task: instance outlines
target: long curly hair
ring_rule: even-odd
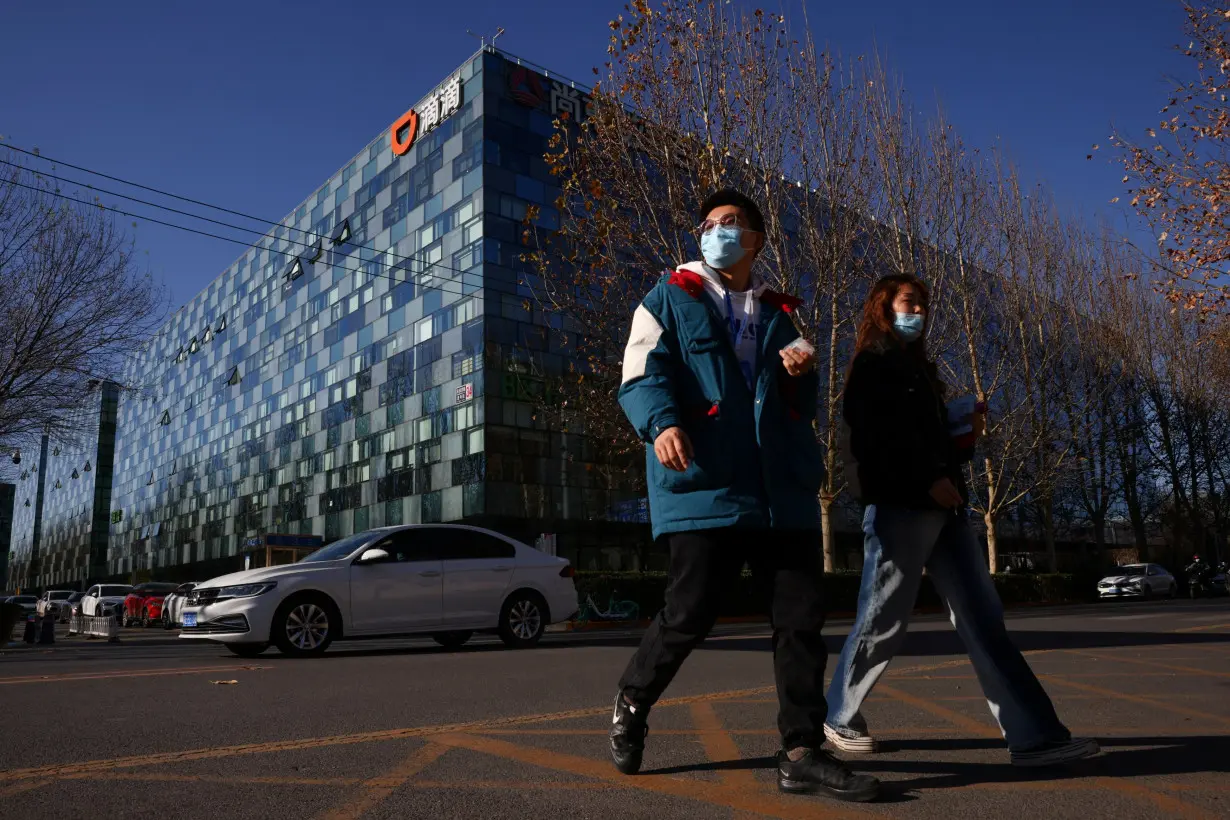
[[[893,303],[901,289],[907,285],[913,286],[925,311],[925,326],[929,326],[931,317],[930,306],[930,290],[920,278],[911,274],[891,274],[881,278],[873,285],[866,299],[862,319],[858,329],[854,354],[856,356],[865,349],[885,343],[903,347],[923,361],[929,361],[926,349],[925,329],[922,338],[906,346],[895,333]]]

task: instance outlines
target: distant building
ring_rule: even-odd
[[[83,589],[86,582],[105,576],[110,519],[116,425],[120,391],[116,384],[107,381],[93,391],[74,428],[77,436],[71,443],[42,438],[39,461],[22,470],[17,484],[12,529],[11,559],[8,569],[8,587],[32,590],[54,587]]]
[[[12,483],[0,483],[0,589],[8,589],[8,568],[11,548],[11,540],[16,492],[16,485]]]

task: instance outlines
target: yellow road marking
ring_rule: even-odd
[[[32,780],[20,781],[8,787],[0,788],[0,798],[10,797],[28,791],[40,788],[51,783],[51,780],[47,780],[31,779]]]
[[[362,791],[356,795],[350,795],[338,806],[320,815],[321,820],[355,820],[390,797],[396,790],[409,781],[417,774],[436,761],[450,749],[446,746],[431,741],[417,749],[395,768],[383,774],[365,781],[362,785]]]
[[[708,781],[693,778],[642,774],[636,777],[627,777],[618,773],[609,762],[560,753],[538,747],[525,747],[488,737],[457,733],[440,735],[433,738],[436,742],[573,775],[604,781],[638,790],[694,800],[735,810],[791,820],[795,818],[832,818],[867,817],[865,813],[836,807],[830,802],[783,799],[776,793],[764,792],[752,794]]]
[[[1001,734],[998,729],[973,719],[923,698],[905,692],[887,685],[880,683],[878,689],[905,703],[948,721],[965,731],[971,732],[980,737],[987,737],[1000,738]]]
[[[1230,719],[1151,698],[1123,693],[1089,684],[1074,681],[1050,675],[1039,675],[1039,679],[1095,694],[1099,694],[1135,703],[1151,706],[1158,709],[1189,717],[1216,722],[1230,727]]]
[[[515,716],[450,724],[380,730],[342,735],[202,748],[109,759],[103,759],[0,771],[0,783],[31,778],[59,777],[82,772],[171,764],[194,760],[213,759],[242,755],[268,753],[419,737],[430,735],[589,717],[608,714],[609,706],[601,706],[544,714]],[[737,690],[666,699],[660,702],[660,706],[684,705],[693,702],[760,695],[773,690],[774,686]]]
[[[224,666],[189,667],[170,669],[165,667],[100,673],[96,672],[80,673],[64,673],[57,675],[27,676],[0,678],[0,685],[12,685],[36,683],[51,683],[139,677],[177,675],[224,671],[232,672],[266,670],[272,667],[252,666],[237,666],[232,664]]]
[[[1170,795],[1150,789],[1139,783],[1118,778],[1102,777],[1092,781],[1097,785],[1106,790],[1132,797],[1143,802],[1151,803],[1159,809],[1169,815],[1196,820],[1211,820],[1219,816]]]
[[[1177,633],[1181,633],[1192,632],[1225,628],[1230,629],[1230,623],[1217,623],[1219,624],[1214,624],[1190,627],[1173,630]]]
[[[1110,655],[1102,655],[1094,652],[1071,650],[1062,650],[1076,656],[1083,656],[1109,662],[1121,662],[1170,670],[1176,672],[1210,676],[1230,678],[1230,673],[1222,672],[1148,660]]]
[[[741,759],[741,754],[731,735],[725,730],[711,703],[697,702],[689,706],[694,725],[700,736],[701,745],[709,761],[716,763],[729,761],[733,762]],[[745,790],[758,790],[758,785],[753,773],[746,769],[719,769],[718,773],[720,782],[728,786]]]

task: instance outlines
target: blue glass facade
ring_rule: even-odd
[[[640,524],[601,527],[612,500],[592,485],[578,436],[549,432],[535,414],[543,380],[527,374],[559,372],[568,344],[533,307],[526,285],[524,218],[530,204],[541,208],[540,226],[553,227],[557,195],[543,158],[556,116],[565,111],[576,121],[584,116],[585,96],[578,89],[489,49],[472,57],[413,108],[417,126],[383,132],[166,323],[141,355],[120,401],[114,484],[101,565],[84,570],[92,578],[199,578],[240,567],[244,542],[274,533],[319,535],[328,541],[371,527],[404,523],[466,521],[491,526],[531,542],[541,537],[584,565],[625,568],[627,551],[615,541],[643,542],[648,532]]]
[[[91,392],[71,427],[77,432],[71,442],[44,438],[39,449],[24,453],[14,491],[11,543],[6,579],[9,589],[80,588],[86,580],[106,575],[105,559],[108,547],[108,529],[113,488],[113,464],[120,390],[114,383],[104,383]]]

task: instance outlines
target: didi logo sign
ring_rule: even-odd
[[[460,107],[462,93],[460,74],[452,77],[430,95],[416,108],[409,110],[394,122],[390,128],[390,146],[395,156],[402,156],[410,150],[418,136],[421,127],[423,134],[428,133]]]

